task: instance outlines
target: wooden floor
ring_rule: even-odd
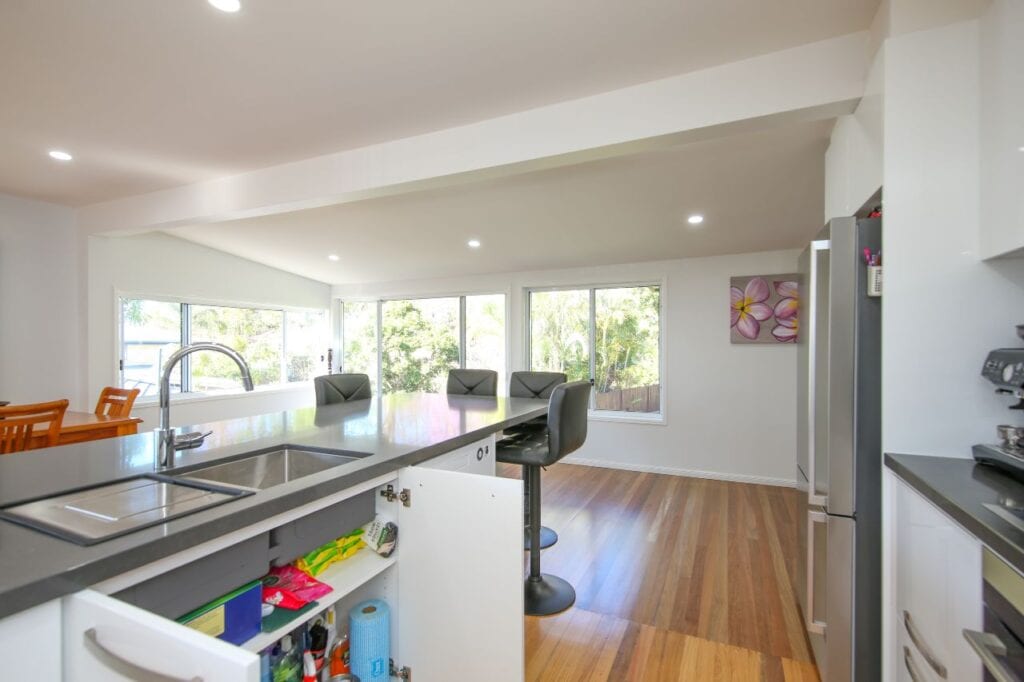
[[[795,594],[797,492],[790,489],[560,464],[543,472],[543,522],[560,533],[557,545],[543,552],[542,569],[571,581],[578,596],[574,608],[555,617],[526,619],[527,680],[551,682],[622,680],[817,682],[818,678],[803,628]],[[520,476],[520,468],[502,465],[502,475]]]

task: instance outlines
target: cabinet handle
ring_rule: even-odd
[[[1008,652],[1005,643],[997,636],[991,633],[974,631],[964,628],[963,635],[969,644],[979,657],[984,667],[996,682],[1020,682],[1020,678],[997,657],[1006,656]]]
[[[908,610],[903,610],[903,619],[906,632],[917,649],[921,654],[929,666],[943,679],[947,679],[947,670],[945,666],[939,662],[929,647],[925,644],[921,635],[914,624],[911,615]]]
[[[99,661],[112,670],[130,679],[142,682],[203,682],[202,678],[197,676],[188,679],[169,676],[143,667],[122,657],[108,649],[100,642],[95,628],[88,628],[84,633],[83,639],[86,647]]]
[[[484,456],[484,448],[481,447],[477,449],[476,457],[478,461],[482,461],[482,460]]]
[[[806,629],[813,634],[824,634],[827,626],[825,622],[814,618],[815,609],[814,604],[814,598],[815,586],[814,582],[815,568],[814,557],[815,553],[814,542],[814,523],[827,524],[828,520],[825,512],[813,511],[808,511],[807,576],[806,586],[807,590],[806,601],[807,606],[806,621]]]
[[[903,647],[904,655],[904,663],[912,682],[925,682],[924,678],[913,659],[909,647],[905,646]]]

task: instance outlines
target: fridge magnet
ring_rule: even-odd
[[[730,289],[730,339],[732,344],[765,344],[796,343],[799,332],[799,304],[802,275],[795,273],[788,274],[732,277]]]

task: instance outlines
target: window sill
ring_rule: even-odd
[[[664,413],[644,413],[600,410],[590,410],[587,418],[591,421],[608,422],[627,423],[651,425],[666,426],[666,421]]]
[[[256,388],[251,393],[240,389],[236,391],[213,393],[171,393],[171,403],[196,403],[280,394],[292,393],[302,391],[313,391],[313,381],[296,382],[285,385],[278,385]],[[139,398],[135,403],[135,407],[158,407],[160,399],[156,396]]]

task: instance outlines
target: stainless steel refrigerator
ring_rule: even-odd
[[[805,494],[799,520],[798,595],[822,682],[876,682],[881,679],[881,548],[880,536],[881,496],[881,298],[867,296],[867,267],[863,250],[881,251],[881,219],[834,218],[800,256],[800,268],[803,278],[798,349],[798,485]]]

